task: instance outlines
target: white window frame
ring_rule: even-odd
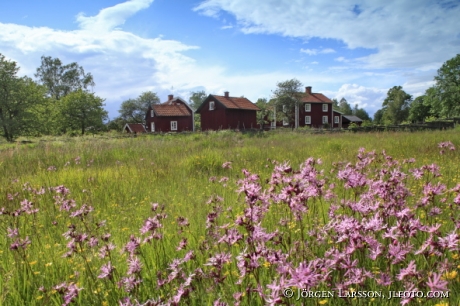
[[[178,127],[177,121],[172,121],[170,122],[171,130],[172,131],[177,131]]]
[[[323,104],[322,107],[323,112],[327,112],[328,110],[328,104]]]
[[[151,117],[154,117],[154,110],[152,108],[151,113]]]
[[[322,122],[323,124],[327,124],[328,122],[328,116],[323,116],[322,118]]]
[[[215,108],[215,102],[214,101],[210,101],[209,104],[209,110],[214,110]]]
[[[282,110],[284,114],[286,111],[286,105],[283,105]]]
[[[153,122],[151,122],[151,132],[155,132],[155,123]]]
[[[311,105],[312,104],[309,103],[305,104],[305,112],[311,112]]]
[[[306,124],[310,125],[311,123],[311,116],[305,116],[305,124]]]
[[[334,123],[337,124],[339,123],[339,116],[334,116]]]
[[[274,121],[271,122],[271,127],[274,128],[272,127],[276,127],[276,122]]]
[[[285,119],[283,119],[283,124],[284,126],[288,126],[289,124],[289,122]]]

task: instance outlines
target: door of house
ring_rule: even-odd
[[[153,122],[151,122],[151,132],[155,132],[155,123]]]

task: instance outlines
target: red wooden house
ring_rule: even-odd
[[[295,112],[299,115],[295,116],[295,120],[294,127],[302,127],[306,126],[314,128],[322,128],[326,127],[333,128],[342,128],[342,113],[333,110],[333,104],[331,100],[321,93],[313,93],[310,86],[308,86],[302,96],[301,101]],[[277,121],[275,116],[275,120],[271,123],[271,127],[280,126],[288,127],[289,122],[285,121]]]
[[[194,120],[193,111],[187,103],[182,98],[176,98],[172,95],[168,95],[168,101],[161,104],[155,104],[150,106],[147,111],[145,120],[146,124],[146,130],[149,132],[173,132],[194,131]]]
[[[241,130],[246,129],[253,129],[257,128],[257,122],[256,113],[259,109],[256,105],[246,98],[234,97],[229,96],[229,92],[225,92],[224,96],[214,95],[210,95],[207,97],[196,111],[196,113],[201,114],[201,129],[204,131],[209,130],[232,129],[237,129]]]

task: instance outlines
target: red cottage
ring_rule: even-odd
[[[230,97],[228,90],[223,96],[215,95],[209,95],[195,112],[201,114],[201,129],[204,131],[209,130],[232,129],[250,129],[257,128],[257,123],[256,112],[260,110],[256,105],[246,98],[234,97]]]
[[[194,120],[193,111],[184,100],[180,98],[176,98],[172,95],[168,95],[168,101],[161,104],[157,104],[151,105],[148,109],[145,120],[146,124],[146,130],[149,132],[173,132],[194,131]]]
[[[143,124],[139,123],[126,123],[123,129],[124,132],[136,134],[143,133],[147,132],[146,131]]]
[[[311,86],[307,86],[303,95],[299,107],[296,111],[298,115],[295,123],[295,127],[301,127],[308,126],[314,128],[324,128],[325,126],[335,128],[342,128],[342,114],[333,110],[333,104],[331,100],[321,93],[313,93],[311,90]],[[281,122],[276,122],[276,126],[288,126],[288,121]],[[275,125],[275,121],[270,124],[273,128]]]

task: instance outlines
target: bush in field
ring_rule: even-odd
[[[460,183],[452,188],[441,182],[441,170],[434,164],[415,167],[413,159],[399,161],[383,152],[379,154],[360,149],[355,162],[336,162],[329,173],[321,169],[321,159],[308,158],[297,171],[288,164],[268,160],[275,166],[271,176],[265,180],[245,169],[237,183],[242,206],[226,207],[224,198],[212,194],[207,203],[209,211],[205,221],[205,233],[189,233],[189,221],[184,215],[169,220],[165,206],[152,203],[151,216],[146,217],[138,233],[127,234],[124,242],[115,242],[104,221],[98,220],[93,207],[85,204],[79,205],[65,186],[36,190],[25,184],[23,188],[30,200],[20,198],[19,194],[8,194],[9,201],[0,211],[1,229],[9,250],[5,250],[7,258],[0,266],[5,275],[13,275],[18,283],[32,285],[31,292],[24,290],[12,291],[12,278],[2,280],[4,300],[7,305],[41,301],[45,303],[120,305],[269,305],[297,303],[298,292],[319,291],[335,291],[335,297],[310,299],[311,303],[342,305],[353,303],[357,292],[373,292],[375,304],[396,304],[454,302],[460,301],[458,284],[460,211]],[[67,248],[60,254],[47,253],[64,272],[54,271],[51,278],[41,278],[34,269],[34,259],[40,251],[43,238],[36,229],[41,227],[40,221],[47,221],[46,227],[55,227],[45,232]],[[411,293],[399,299],[386,299],[390,291],[432,292],[432,298],[423,298]],[[451,142],[439,143],[440,153],[446,156],[457,153]],[[165,223],[175,223],[177,233],[174,239],[165,238]],[[210,183],[233,186],[226,176],[210,178]],[[231,161],[222,164],[222,173],[233,170]],[[65,279],[65,274],[72,271],[76,263],[78,268],[71,280]],[[55,203],[53,208],[41,209],[51,200]]]

